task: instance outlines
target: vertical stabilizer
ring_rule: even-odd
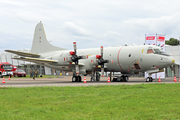
[[[48,52],[52,51],[65,50],[65,49],[54,46],[49,43],[46,37],[43,25],[40,21],[36,26],[35,29],[34,35],[33,42],[31,50],[31,53],[35,53],[36,54],[41,53]]]

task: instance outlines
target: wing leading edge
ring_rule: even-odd
[[[22,56],[27,57],[39,58],[40,56],[41,55],[31,53],[23,52],[11,50],[6,50],[4,51],[8,52]]]
[[[57,60],[53,60],[41,59],[34,58],[24,57],[21,57],[17,58],[11,58],[13,59],[25,61],[37,63],[44,64],[49,64],[58,63],[58,61]]]

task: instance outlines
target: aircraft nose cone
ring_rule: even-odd
[[[172,63],[175,63],[175,59],[172,59]]]

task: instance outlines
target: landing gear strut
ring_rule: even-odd
[[[81,82],[82,80],[81,76],[77,76],[73,75],[72,80],[72,82]]]

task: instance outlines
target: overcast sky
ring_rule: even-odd
[[[7,49],[18,50],[27,48],[31,49],[35,26],[41,21],[43,23],[47,38],[51,44],[68,49],[73,49],[73,41],[77,41],[77,48],[91,48],[103,46],[105,47],[110,46],[114,46],[128,44],[143,44],[145,41],[145,34],[166,34],[166,39],[173,38],[179,39],[180,33],[180,0],[148,0],[150,1],[142,0],[89,0],[91,1],[83,0],[0,0],[0,53]]]

